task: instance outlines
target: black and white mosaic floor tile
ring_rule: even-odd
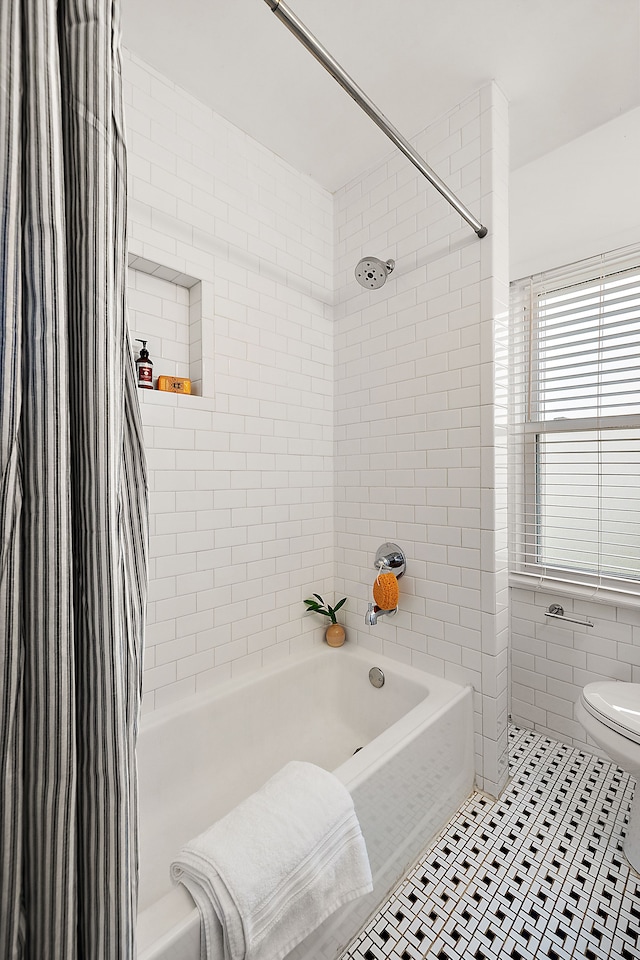
[[[507,960],[640,960],[640,877],[630,869],[620,850],[634,782],[616,766],[590,754],[523,729],[510,728],[510,781],[499,801],[475,792],[346,952],[341,960]]]

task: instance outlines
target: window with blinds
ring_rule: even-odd
[[[510,497],[511,517],[510,546],[512,570],[521,577],[558,583],[640,595],[640,249],[622,251],[514,283],[511,289],[511,348],[512,401],[510,409]]]

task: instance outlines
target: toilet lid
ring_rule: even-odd
[[[586,685],[582,693],[582,701],[585,708],[597,719],[628,739],[640,743],[640,684],[614,681],[600,681]]]

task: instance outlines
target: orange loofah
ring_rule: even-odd
[[[382,573],[376,579],[373,586],[373,598],[378,607],[382,610],[390,610],[394,609],[398,606],[399,592],[396,576],[392,573]]]

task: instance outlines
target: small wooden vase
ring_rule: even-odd
[[[331,624],[327,629],[325,633],[325,638],[328,645],[332,647],[339,647],[343,645],[345,641],[345,631],[343,625],[335,623],[337,624]]]

